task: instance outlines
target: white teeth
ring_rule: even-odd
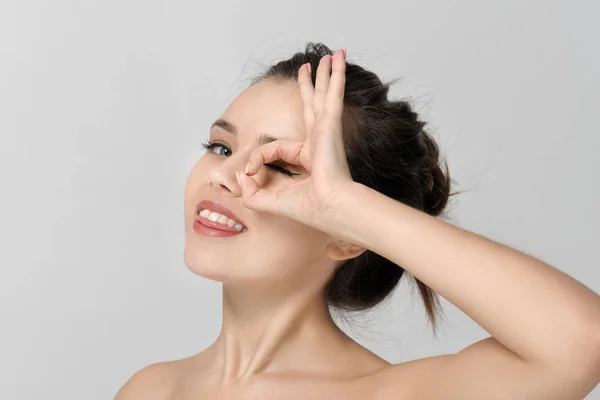
[[[216,212],[211,212],[208,208],[200,211],[199,215],[210,220],[210,221],[222,224],[241,232],[247,230],[243,225],[236,222],[236,221]]]
[[[211,212],[209,216],[208,215],[208,219],[212,221],[213,222],[217,222],[217,221],[220,216],[221,215],[215,212]]]

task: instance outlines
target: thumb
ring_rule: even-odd
[[[239,186],[240,184],[242,195],[242,204],[246,207],[258,211],[274,213],[277,213],[277,196],[275,193],[260,187],[253,177],[248,176],[244,173],[236,171],[236,176]]]

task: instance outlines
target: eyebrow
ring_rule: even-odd
[[[219,118],[211,125],[210,130],[216,127],[220,128],[228,132],[234,136],[237,136],[238,130],[236,126],[231,122],[221,118]],[[281,139],[277,137],[272,136],[265,132],[263,132],[257,139],[258,145],[263,145]]]

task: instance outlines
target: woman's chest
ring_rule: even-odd
[[[175,387],[171,396],[167,400],[322,400],[342,399],[347,400],[413,400],[409,390],[395,390],[392,394],[384,383],[373,381],[358,381],[334,382],[311,380],[296,381],[292,382],[283,380],[279,381],[259,382],[250,385],[232,386],[218,386],[196,381],[194,382],[182,382]]]

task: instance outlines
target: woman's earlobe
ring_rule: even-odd
[[[354,258],[358,256],[368,249],[342,240],[335,240],[330,243],[326,249],[326,253],[329,258],[336,260],[345,260]]]

